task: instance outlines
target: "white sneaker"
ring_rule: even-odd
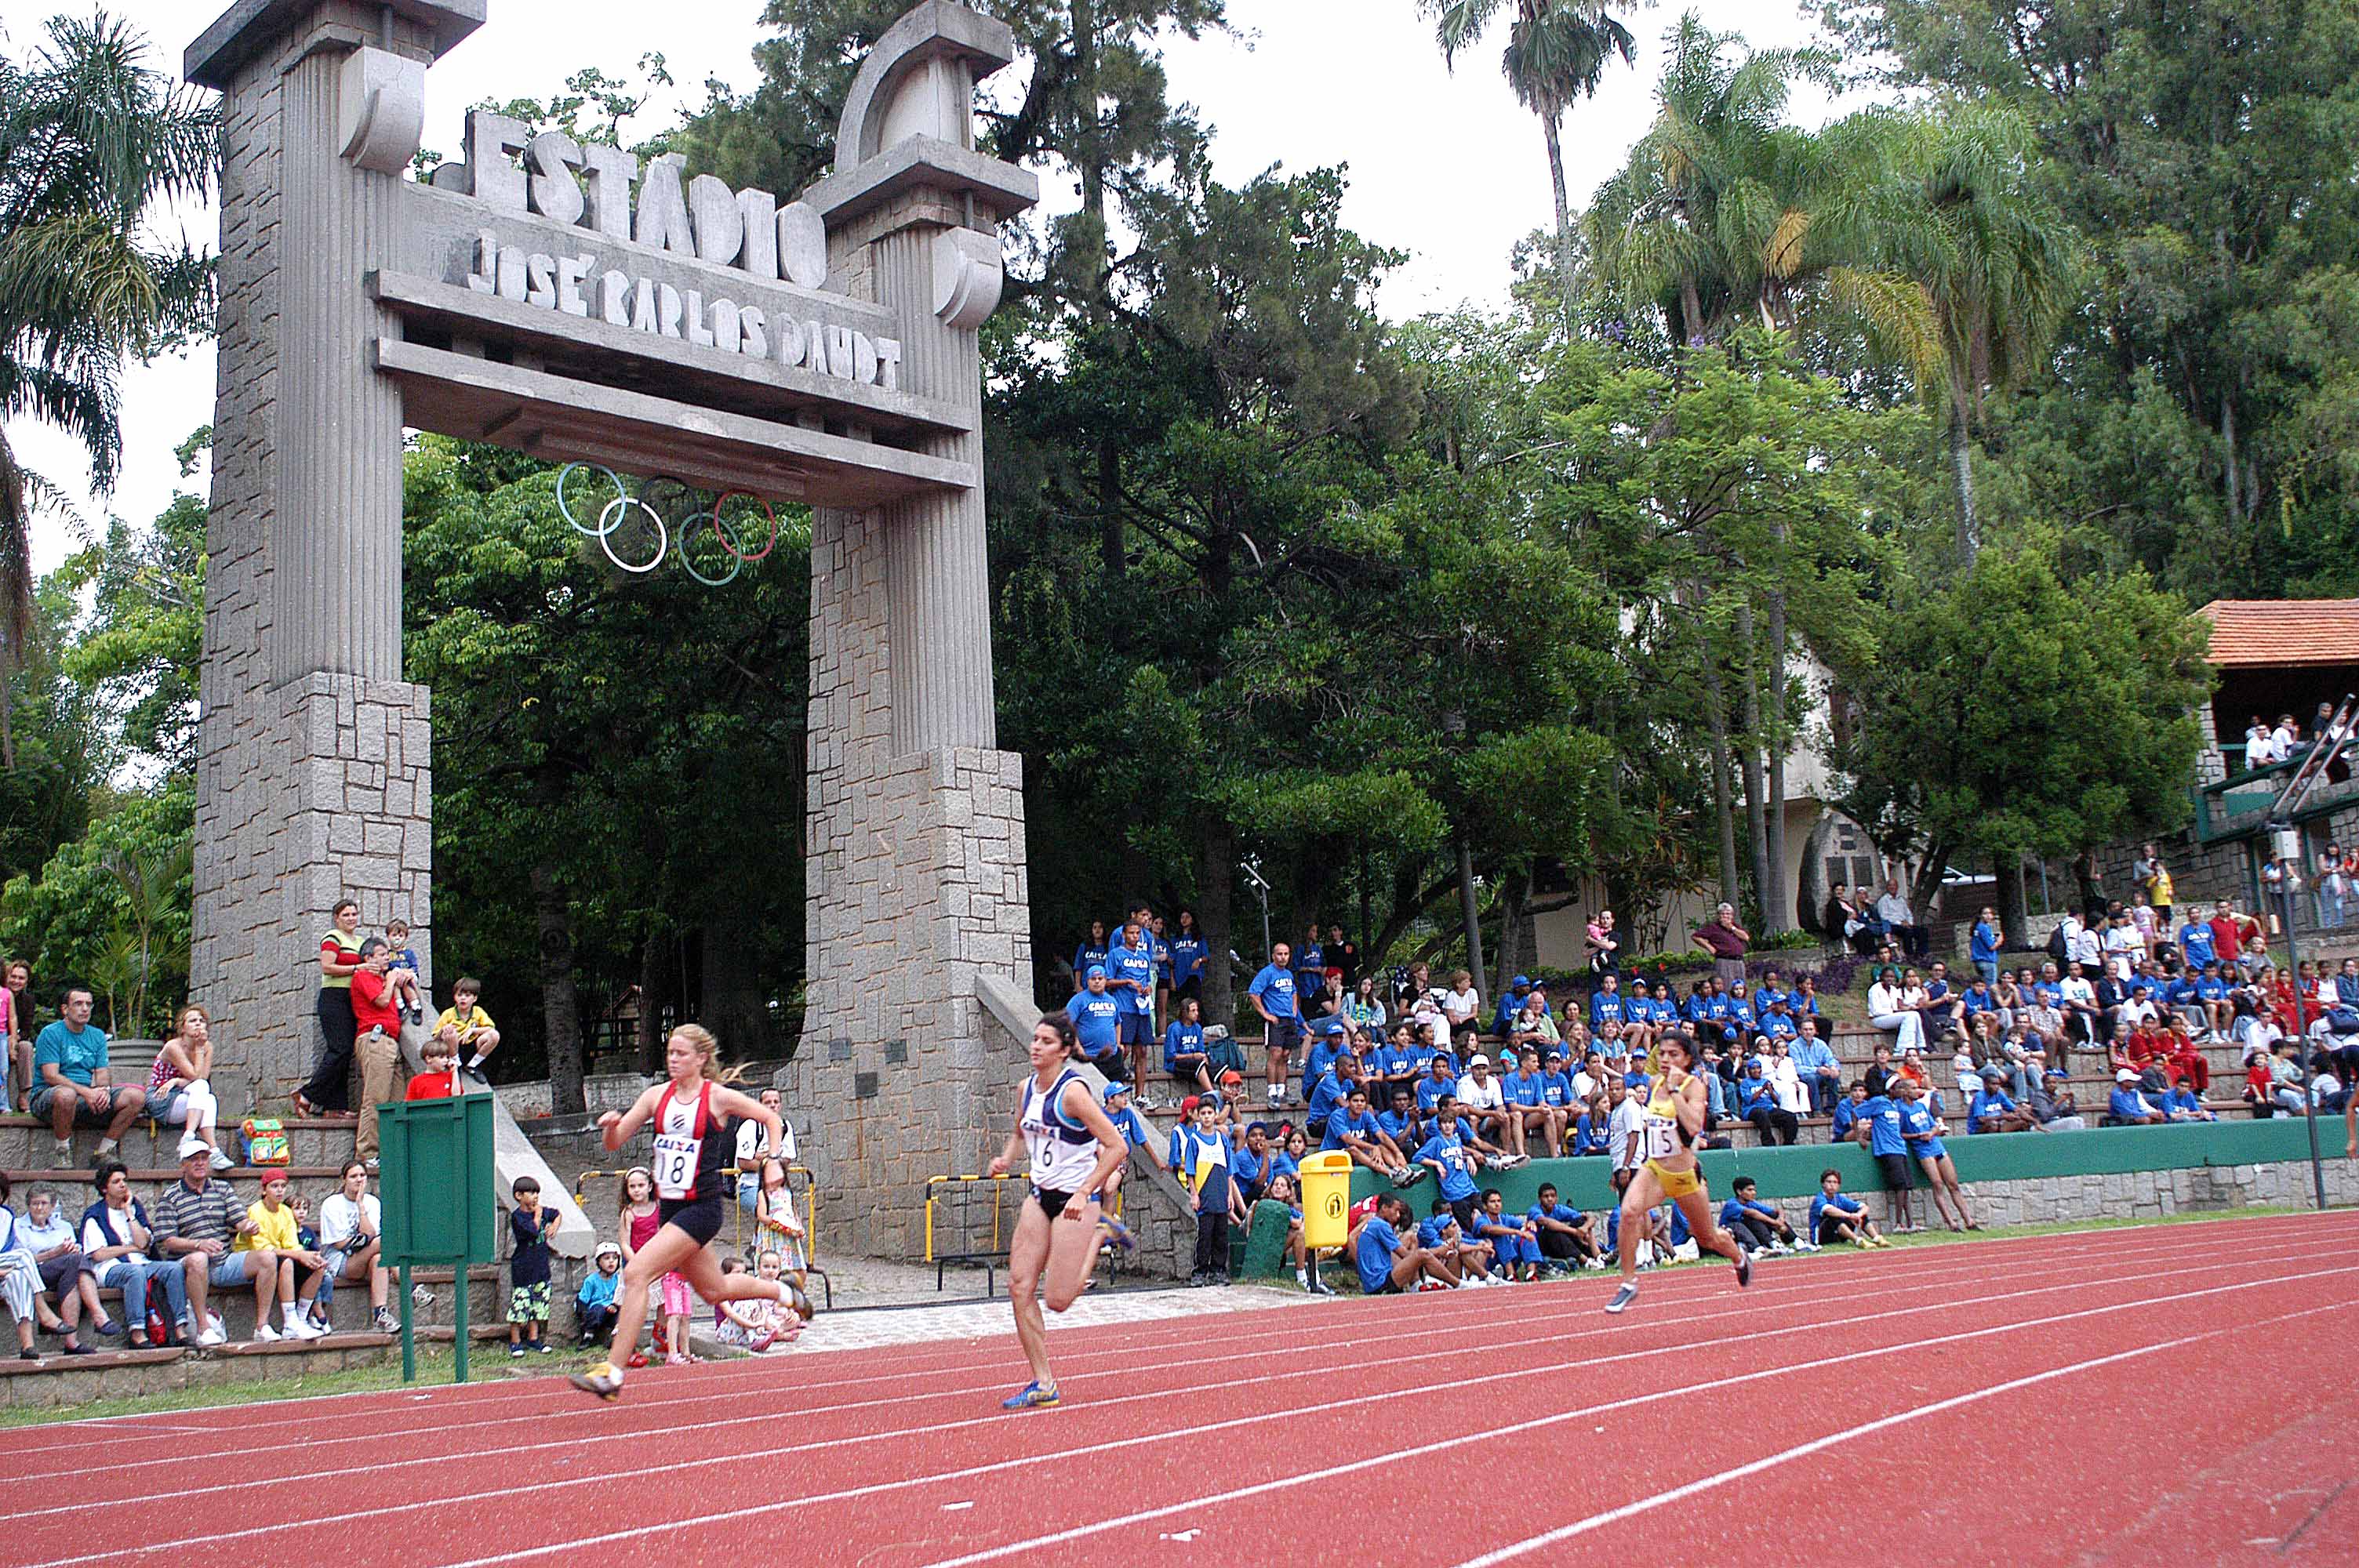
[[[216,1172],[223,1172],[234,1168],[234,1162],[225,1152],[215,1150],[211,1153],[210,1162],[212,1169]]]
[[[195,1342],[199,1346],[210,1347],[221,1346],[226,1342],[226,1332],[215,1322],[195,1336]]]
[[[283,1338],[308,1340],[321,1337],[325,1331],[314,1325],[299,1314],[287,1316],[280,1332]]]
[[[1593,1257],[1587,1260],[1583,1265],[1586,1270],[1592,1271],[1605,1271],[1609,1266],[1602,1257]]]
[[[219,1314],[209,1311],[206,1315],[210,1330],[216,1337],[215,1343],[226,1342],[225,1325]]]
[[[255,1341],[265,1343],[279,1343],[285,1336],[278,1331],[265,1322],[257,1325],[255,1333]]]

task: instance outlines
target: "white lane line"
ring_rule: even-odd
[[[1742,1304],[1614,1325],[1596,1325],[1593,1304],[1580,1310],[1538,1314],[1517,1323],[1523,1330],[1570,1318],[1582,1322],[1582,1329],[1515,1340],[1512,1348],[1533,1348],[1571,1340],[1592,1340],[1610,1334],[1653,1334],[1664,1326],[1698,1324],[1733,1317],[1745,1319],[1748,1325],[1740,1334],[1685,1342],[1691,1346],[1715,1344],[1739,1337],[1756,1339],[1908,1315],[1938,1308],[1945,1310],[2097,1285],[2131,1283],[2158,1277],[2183,1278],[2190,1272],[2234,1267],[2269,1266],[2294,1260],[2299,1253],[2256,1258],[2267,1249],[2245,1249],[2202,1257],[2199,1262],[2180,1263],[2179,1253],[2123,1259],[2123,1262],[2171,1265],[2094,1279],[2083,1272],[2049,1284],[2027,1286],[1985,1296],[1946,1299],[1937,1303],[1892,1308],[1879,1313],[1797,1323],[1771,1328],[1760,1327],[1759,1292],[1740,1298],[1716,1297]],[[381,1461],[323,1471],[174,1489],[114,1498],[86,1499],[21,1511],[10,1517],[16,1521],[106,1508],[150,1506],[227,1492],[251,1493],[272,1485],[304,1485],[383,1471]],[[888,1428],[837,1436],[766,1452],[768,1457],[831,1449],[849,1443],[891,1441],[965,1430],[1006,1422],[1005,1414],[987,1414],[898,1428]],[[348,1519],[375,1518],[483,1498],[513,1495],[513,1487],[495,1487],[477,1492],[441,1494],[431,1501],[391,1505],[346,1513]],[[544,1490],[636,1477],[729,1460],[716,1456],[538,1483]],[[1820,1294],[1809,1300],[1786,1303],[1790,1308],[1824,1308],[1863,1299],[1889,1300],[1907,1290],[1880,1281],[1872,1289]],[[741,1426],[775,1420],[777,1412],[664,1427],[665,1434]],[[1323,1341],[1321,1351],[1347,1350],[1364,1343],[1396,1343],[1409,1330],[1397,1325],[1384,1334],[1358,1340]],[[1092,1399],[1084,1408],[1094,1409],[1164,1399],[1159,1391]],[[512,1446],[505,1451],[515,1455],[548,1449],[576,1449],[582,1439],[576,1437]],[[229,1538],[230,1532],[125,1548],[125,1552],[140,1552]],[[1571,1363],[1563,1369],[1607,1364],[1653,1354],[1659,1345],[1645,1349]],[[1262,1383],[1266,1373],[1245,1378],[1190,1386],[1208,1392]],[[1455,1350],[1433,1350],[1387,1357],[1387,1366],[1450,1357]],[[799,1418],[902,1401],[887,1400],[826,1407],[798,1412]],[[1096,1380],[1127,1374],[1099,1372],[1069,1381]],[[1247,1357],[1223,1356],[1201,1358],[1208,1362],[1231,1361]],[[2054,1270],[2028,1269],[2022,1273],[2033,1277]],[[1427,1334],[1422,1323],[1412,1330],[1420,1339]],[[1193,1363],[1162,1363],[1166,1370]]]
[[[1618,1507],[1467,1560],[1457,1568],[1489,1568],[1592,1531],[1674,1504],[1797,1460],[1891,1428],[2072,1375],[2192,1345],[2224,1334],[2352,1307],[2346,1301],[2274,1315],[2252,1325],[2236,1325],[2182,1336],[2056,1368],[1901,1411],[1806,1442],[1733,1468]]]
[[[307,1446],[332,1448],[343,1442],[367,1442],[380,1451],[377,1462],[316,1472],[294,1472],[260,1481],[186,1487],[115,1498],[92,1498],[16,1514],[21,1519],[93,1508],[146,1505],[284,1482],[329,1479],[382,1470],[384,1446],[397,1440],[529,1422],[543,1426],[552,1417],[588,1420],[610,1413],[581,1403],[578,1395],[570,1395],[559,1408],[433,1427],[313,1439]],[[1849,1300],[1875,1299],[1940,1287],[1959,1276],[1985,1276],[1989,1263],[1964,1260],[1909,1271],[1904,1277],[1860,1278],[1856,1270],[1844,1270],[1795,1285],[1757,1287],[1748,1297],[1748,1315],[1757,1317],[1765,1307],[1808,1310]],[[2187,1257],[2203,1268],[2263,1255],[2285,1244],[2277,1239],[2232,1250],[2191,1243],[2138,1249],[2105,1249],[2096,1262],[2155,1262]],[[984,1393],[1002,1388],[1006,1378],[997,1375],[966,1387],[932,1387],[921,1391],[804,1408],[794,1412],[798,1419],[934,1401],[951,1396]],[[714,1397],[799,1394],[818,1387],[862,1385],[884,1379],[862,1377],[840,1385],[792,1385],[745,1390],[730,1396],[684,1396],[636,1402],[626,1408],[634,1413],[685,1403],[708,1406]],[[1406,1330],[1397,1319],[1364,1316],[1368,1332],[1351,1338],[1321,1340],[1321,1348],[1330,1351],[1396,1344]],[[1266,1362],[1266,1350],[1249,1348],[1157,1362],[1166,1372],[1212,1367],[1239,1361]],[[1584,1299],[1581,1304],[1527,1313],[1517,1323],[1521,1329],[1564,1322],[1593,1323],[1595,1303]],[[666,1433],[702,1431],[766,1422],[778,1414],[773,1408],[745,1416],[719,1418],[665,1428]],[[2091,1259],[2043,1259],[2017,1270],[2017,1278],[2091,1267]],[[1071,1385],[1135,1374],[1136,1358],[1117,1357],[1119,1364],[1103,1371],[1069,1374],[1064,1381]],[[20,1471],[13,1478],[17,1485],[48,1479],[85,1477],[91,1472],[84,1464],[48,1472]],[[1449,1332],[1467,1312],[1421,1316],[1413,1332]],[[282,1452],[284,1442],[211,1454],[213,1460]],[[579,1437],[506,1446],[511,1454],[571,1446],[584,1439]],[[1641,1323],[1594,1328],[1578,1337],[1640,1330]],[[960,1422],[909,1428],[919,1433],[955,1429]],[[864,1432],[843,1440],[861,1441],[897,1433]],[[1728,1313],[1701,1314],[1704,1320]]]
[[[1455,1449],[1466,1444],[1515,1435],[1605,1412],[1853,1362],[1860,1353],[1854,1346],[1840,1354],[1598,1403],[1478,1432],[1455,1433],[1445,1440],[1396,1449],[1384,1454],[1113,1518],[929,1563],[926,1568],[956,1568],[1027,1553],[1158,1519],[1321,1482]],[[1919,1349],[2212,1295],[2359,1272],[2359,1265],[2252,1281],[2017,1322],[1916,1341],[1910,1347]],[[539,1548],[477,1560],[449,1568],[474,1568],[678,1529],[677,1522],[590,1538],[560,1548]],[[802,1505],[799,1503],[754,1508],[707,1517],[707,1522],[720,1522]],[[982,1466],[933,1479],[959,1478],[1006,1466]],[[864,1488],[805,1501],[827,1501],[883,1488]]]
[[[746,1454],[731,1454],[535,1483],[525,1491],[553,1492],[575,1487],[603,1485],[647,1476],[673,1475],[704,1465],[740,1463],[747,1458],[767,1459],[838,1448],[851,1442],[894,1441],[1006,1423],[1007,1416],[995,1413],[918,1427],[838,1437]],[[1678,1349],[1693,1349],[1919,1314],[1929,1308],[1914,1306],[1766,1328],[1757,1327],[1757,1314],[1743,1308],[1647,1320],[1655,1330],[1724,1317],[1746,1318],[1748,1325],[1712,1338],[1681,1340],[1674,1346],[1657,1342],[1643,1348],[1563,1364],[1553,1370],[1570,1371],[1643,1358]],[[1403,1390],[1393,1389],[1315,1405],[1114,1440],[1079,1452],[1102,1452],[1270,1420],[1348,1409],[1399,1398]],[[2094,1280],[2084,1276],[2058,1283],[1942,1303],[1945,1311],[2062,1291],[2132,1283],[2158,1278],[2185,1279],[2190,1269],[2176,1266]],[[131,1557],[251,1537],[251,1526],[179,1540],[125,1544],[104,1552],[53,1560],[44,1568],[66,1568],[67,1564],[120,1562]],[[338,1517],[353,1521],[426,1510],[446,1509],[452,1504],[495,1498],[513,1499],[522,1496],[513,1486],[348,1512]],[[979,1472],[954,1471],[942,1475],[864,1487],[853,1492],[789,1501],[777,1506],[788,1507],[890,1489]],[[1159,1390],[1089,1402],[1082,1410],[1142,1402],[1168,1404],[1168,1390]],[[1572,1332],[1501,1344],[1500,1349],[1521,1349],[1585,1336]],[[1050,1454],[1007,1459],[983,1470],[1061,1459],[1068,1449]],[[1457,1381],[1470,1387],[1527,1376],[1524,1371],[1506,1371]],[[1265,1383],[1264,1375],[1197,1387],[1208,1392]],[[1388,1366],[1455,1356],[1455,1350],[1440,1350],[1391,1358]],[[511,1454],[539,1448],[579,1449],[580,1438],[510,1449]],[[208,1492],[253,1490],[255,1483],[244,1482],[195,1489]],[[44,1514],[77,1513],[92,1505],[82,1503],[38,1510]],[[2252,1265],[2242,1259],[2195,1266],[2198,1271]],[[288,1478],[307,1484],[333,1477],[329,1472]],[[352,1473],[376,1473],[383,1465],[356,1466]],[[693,1425],[666,1429],[666,1434],[697,1430]],[[2297,1254],[2273,1260],[2277,1263],[2295,1261]],[[1820,1304],[1839,1304],[1845,1297]],[[741,1424],[734,1421],[711,1425]]]
[[[2017,1259],[2010,1267],[2060,1267],[2073,1262],[2097,1262],[2125,1257],[2216,1254],[2191,1233],[2217,1224],[2232,1224],[2259,1245],[2263,1237],[2304,1224],[2353,1218],[2345,1210],[2320,1215],[2280,1215],[2256,1218],[2191,1221],[2159,1227],[2103,1227],[2029,1237],[1995,1238],[1973,1247],[2004,1246],[2023,1250],[2038,1249],[2036,1260]],[[518,1395],[538,1400],[541,1392],[488,1384],[436,1391],[434,1413],[469,1418],[389,1429],[373,1429],[344,1435],[377,1445],[398,1439],[440,1437],[493,1427],[598,1414],[569,1391],[548,1390],[547,1402],[497,1415],[477,1414],[478,1406],[495,1403],[513,1406]],[[777,1374],[795,1363],[766,1364],[750,1376],[693,1379],[694,1387],[672,1396],[635,1400],[629,1408],[637,1412],[686,1403],[707,1408],[721,1400],[799,1398],[824,1390],[906,1381],[917,1368],[898,1366],[888,1371],[806,1382],[782,1381]],[[1953,1275],[1980,1275],[1991,1269],[1991,1260],[1962,1258],[1952,1245],[1904,1249],[1898,1258],[1883,1257],[1877,1278],[1883,1288],[1915,1288]],[[1078,1349],[1059,1357],[1066,1363],[1110,1363],[1108,1372],[1131,1370],[1140,1356],[1154,1357],[1160,1348],[1188,1347],[1202,1343],[1201,1332],[1103,1349]],[[1223,1345],[1234,1347],[1219,1356],[1158,1364],[1178,1368],[1265,1357],[1267,1352],[1250,1348],[1258,1340],[1276,1337],[1290,1344],[1299,1343],[1301,1325],[1299,1322],[1223,1335]],[[117,1428],[88,1443],[34,1444],[21,1451],[25,1460],[106,1447],[111,1457],[119,1457],[124,1444],[155,1430]],[[979,1393],[1001,1385],[1002,1378],[969,1388],[941,1389],[813,1409],[799,1413],[812,1414],[935,1400],[949,1394]],[[1478,1303],[1452,1296],[1423,1321],[1438,1331],[1447,1331],[1459,1318],[1470,1323],[1488,1323],[1496,1303]],[[318,1423],[317,1412],[256,1420],[231,1420],[202,1429],[245,1437],[275,1427],[305,1428]],[[1867,1255],[1823,1255],[1808,1265],[1811,1271],[1832,1263],[1831,1276],[1855,1274],[1869,1263]],[[293,1410],[316,1403],[386,1398],[386,1390],[357,1390],[342,1394],[317,1396],[299,1401],[273,1401],[274,1410]],[[215,1460],[282,1451],[286,1440],[275,1438],[241,1448],[223,1448],[209,1455]],[[51,1472],[21,1471],[15,1479],[27,1481],[87,1475],[87,1464],[75,1464]],[[1397,1336],[1397,1327],[1353,1340],[1330,1342],[1332,1347],[1384,1342]],[[253,1412],[255,1406],[221,1406],[178,1413],[194,1415],[218,1409],[230,1417]],[[1756,1300],[1774,1299],[1791,1288],[1774,1285],[1756,1292]],[[338,1437],[305,1437],[306,1446],[336,1442]],[[1387,1321],[1364,1311],[1353,1314],[1373,1325]],[[1066,1381],[1108,1374],[1069,1371]],[[1060,1331],[1069,1333],[1123,1326],[1105,1325]],[[1587,1313],[1585,1306],[1552,1315],[1570,1316]],[[1787,1271],[1782,1264],[1769,1276],[1773,1281]],[[84,1423],[68,1422],[50,1427],[80,1427]],[[745,1420],[767,1419],[772,1411]],[[1183,1321],[1200,1326],[1200,1317]],[[144,1420],[116,1417],[93,1420]],[[978,1346],[994,1341],[974,1340]]]

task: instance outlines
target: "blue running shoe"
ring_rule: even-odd
[[[1137,1244],[1135,1233],[1120,1220],[1109,1217],[1101,1221],[1108,1231],[1110,1241],[1125,1252],[1135,1251]]]
[[[1027,1385],[1021,1391],[1003,1400],[1003,1409],[1011,1411],[1054,1407],[1059,1403],[1059,1394],[1054,1389],[1045,1390],[1036,1381]]]

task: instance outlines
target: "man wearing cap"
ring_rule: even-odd
[[[2006,1091],[2008,1076],[2005,1068],[1993,1065],[1982,1069],[1981,1087],[1969,1106],[1967,1123],[1969,1135],[2020,1131],[2033,1129],[2037,1124],[2030,1112],[2021,1108]]]
[[[1502,1168],[1525,1162],[1528,1157],[1524,1150],[1522,1117],[1508,1114],[1503,1083],[1492,1073],[1490,1056],[1478,1052],[1470,1058],[1468,1074],[1459,1081],[1455,1093],[1477,1137],[1491,1135],[1509,1152]]]
[[[1532,989],[1532,982],[1528,976],[1520,974],[1512,978],[1505,992],[1497,999],[1490,1026],[1492,1034],[1505,1037],[1509,1033],[1523,1009]]]
[[[207,1313],[208,1289],[251,1286],[256,1298],[256,1325],[266,1326],[278,1276],[278,1253],[267,1245],[236,1251],[234,1242],[258,1229],[227,1183],[212,1173],[210,1148],[195,1134],[184,1136],[179,1148],[181,1179],[160,1195],[156,1216],[158,1248],[166,1257],[199,1260],[189,1266],[188,1291],[192,1323],[203,1325],[193,1335],[196,1345],[209,1346],[223,1344],[227,1337],[217,1315]]]
[[[1267,1055],[1267,1103],[1275,1108],[1286,1101],[1288,1055],[1301,1040],[1301,1021],[1290,945],[1281,942],[1273,945],[1269,963],[1257,972],[1248,988],[1248,997],[1265,1027]]]
[[[2138,1075],[2126,1066],[2116,1070],[2105,1126],[2163,1125],[2169,1119],[2149,1100],[2138,1087]]]
[[[1067,1009],[1085,1056],[1107,1079],[1121,1078],[1120,1002],[1109,990],[1106,971],[1102,965],[1091,965],[1084,972],[1084,988],[1069,1001]]]

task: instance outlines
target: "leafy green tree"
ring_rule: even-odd
[[[125,23],[101,15],[92,19],[60,16],[49,23],[48,43],[25,60],[0,59],[0,420],[33,416],[61,427],[82,442],[96,487],[110,488],[119,461],[116,381],[124,360],[145,358],[205,327],[211,316],[212,270],[208,257],[158,244],[145,222],[158,204],[203,192],[216,157],[216,111],[145,61],[148,47]],[[46,487],[20,466],[0,430],[0,674],[18,665],[35,629],[28,508]],[[0,753],[14,766],[10,714],[0,703]]]
[[[64,673],[91,691],[124,755],[168,773],[193,773],[203,613],[206,505],[201,499],[182,492],[147,529],[135,529],[116,518],[103,540],[74,554],[56,574],[60,587],[79,597],[87,592],[92,609],[61,656]]]
[[[23,957],[46,982],[83,981],[97,989],[108,1032],[131,1035],[158,1030],[188,995],[194,795],[192,782],[179,777],[157,794],[136,794],[103,800],[86,834],[62,845],[35,874],[18,872],[0,889],[0,942],[12,957]]]
[[[1834,0],[1826,12],[1847,53],[1906,92],[1933,84],[2015,110],[2033,126],[2044,159],[2037,173],[2087,249],[2093,296],[2072,313],[2053,361],[2056,384],[1997,404],[1992,427],[2014,473],[1994,477],[2005,503],[2065,529],[2064,545],[2096,570],[2140,563],[2192,594],[2276,592],[2310,572],[2347,586],[2359,512],[2330,454],[2343,407],[2335,368],[2359,356],[2346,300],[2359,237],[2359,187],[2351,179],[2351,147],[2359,142],[2359,15],[2341,0],[2196,0],[2159,6],[2105,0]]]
[[[1844,809],[1867,827],[1886,855],[1920,863],[1917,906],[1930,903],[1941,869],[1962,853],[1985,854],[2005,864],[2025,855],[2060,859],[2114,840],[2176,828],[2190,812],[2187,790],[2201,742],[2195,708],[2210,696],[2206,623],[2140,573],[2066,580],[2054,569],[2050,539],[2038,535],[1983,553],[1972,569],[1937,586],[1905,588],[1890,600],[1890,614],[1907,632],[1883,640],[1872,664],[1846,671],[1854,710],[1840,763],[1854,781]]]

